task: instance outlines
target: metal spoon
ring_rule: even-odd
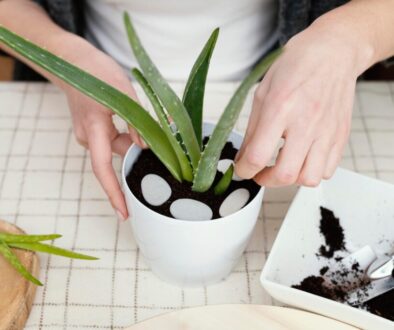
[[[392,256],[380,257],[373,262],[368,268],[366,274],[366,278],[372,282],[364,286],[354,290],[348,295],[347,303],[354,306],[360,305],[366,302],[391,290],[394,289],[394,255]]]
[[[371,280],[375,280],[385,278],[390,276],[394,276],[393,272],[394,270],[394,255],[392,256],[387,256],[376,259],[369,267],[367,271],[367,277]]]

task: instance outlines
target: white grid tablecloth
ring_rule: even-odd
[[[59,246],[76,250],[99,257],[100,261],[78,261],[41,255],[41,271],[40,278],[44,285],[38,289],[26,329],[119,329],[158,314],[191,306],[223,303],[270,304],[274,303],[259,285],[259,275],[296,188],[270,189],[266,191],[262,211],[251,241],[240,263],[226,281],[204,288],[184,290],[167,284],[156,278],[146,266],[138,251],[128,222],[120,224],[92,172],[88,153],[78,145],[73,137],[66,99],[62,93],[51,85],[39,83],[0,83],[0,218],[15,223],[30,233],[60,233],[64,236],[56,242]],[[394,84],[384,83],[362,83],[358,85],[350,141],[346,149],[342,166],[384,180],[394,182]],[[208,85],[206,100],[206,119],[213,120],[217,118],[235,87],[232,83]],[[241,131],[245,129],[252,99],[251,95],[236,126]],[[115,157],[114,164],[119,172],[121,159]]]

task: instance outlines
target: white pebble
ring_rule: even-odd
[[[250,194],[248,190],[244,188],[241,188],[236,190],[229,194],[223,202],[219,209],[219,213],[221,217],[224,217],[233,213],[234,213],[242,208],[247,202],[249,200]]]
[[[222,159],[220,160],[219,160],[217,168],[218,171],[224,174],[229,167],[230,167],[230,165],[234,163],[233,160],[229,159]],[[242,181],[243,179],[236,175],[234,171],[233,175],[232,180],[237,181]]]
[[[144,198],[149,204],[154,206],[158,206],[162,204],[167,201],[170,197],[172,192],[171,188],[167,182],[162,178],[158,175],[154,174],[148,174],[144,176],[141,182],[141,188],[142,194]]]
[[[176,200],[171,204],[170,208],[170,212],[174,218],[182,220],[200,221],[205,220],[210,220],[213,214],[211,208],[206,204],[196,200],[184,198],[185,199],[180,199]]]

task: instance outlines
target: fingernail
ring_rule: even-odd
[[[126,217],[118,210],[115,209],[116,217],[117,215],[118,220],[123,222],[126,221]]]
[[[140,136],[140,140],[141,144],[145,147],[149,147],[148,146],[143,138]]]
[[[141,144],[143,147],[144,148],[148,148],[148,146],[145,141],[141,138]]]

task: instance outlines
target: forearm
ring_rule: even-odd
[[[12,31],[36,44],[61,57],[73,63],[77,56],[92,47],[89,43],[77,36],[66,31],[54,23],[40,6],[28,0],[0,0],[0,24]],[[61,81],[50,74],[9,49],[0,42],[0,48],[24,62],[33,68],[49,80],[61,87],[65,86]]]
[[[390,57],[394,55],[394,0],[377,0],[373,1],[363,0],[354,0],[322,16],[311,25],[311,29],[329,30],[334,36],[343,40],[351,47],[356,50],[355,63],[359,74],[360,74],[375,63]]]

